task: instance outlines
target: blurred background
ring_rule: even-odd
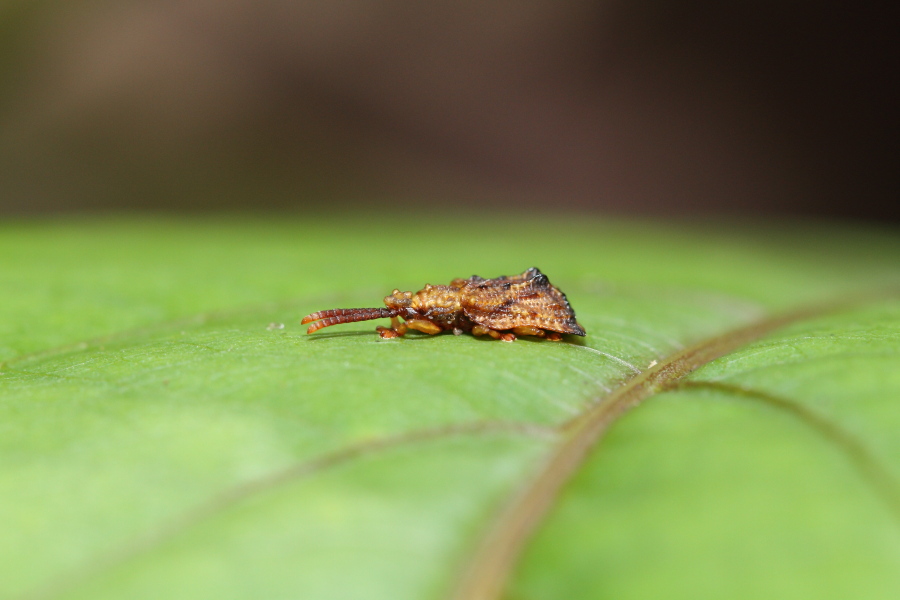
[[[476,210],[549,209],[667,217],[704,215],[807,216],[900,222],[898,174],[898,32],[886,3],[633,0],[460,0],[456,2],[255,0],[109,1],[4,0],[0,5],[0,216],[80,211],[264,209],[302,212],[361,209],[395,214],[401,223],[423,210],[479,227]]]

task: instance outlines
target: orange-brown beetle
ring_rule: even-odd
[[[513,342],[517,335],[532,335],[556,341],[563,339],[561,334],[585,335],[585,331],[577,322],[573,311],[565,295],[548,281],[550,280],[534,266],[520,275],[490,279],[473,276],[467,279],[455,279],[448,285],[427,285],[417,293],[395,291],[384,299],[385,308],[334,309],[316,312],[303,318],[302,323],[313,323],[308,330],[308,334],[332,325],[384,318],[391,318],[391,328],[380,326],[376,328],[383,339],[403,336],[410,328],[432,335],[449,330],[458,335],[466,331],[478,336],[487,334],[496,339]]]

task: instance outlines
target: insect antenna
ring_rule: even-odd
[[[303,318],[301,324],[315,322],[308,328],[307,333],[310,334],[322,328],[338,324],[372,320],[382,318],[390,318],[398,316],[398,310],[389,308],[356,308],[354,309],[334,309],[315,312]]]

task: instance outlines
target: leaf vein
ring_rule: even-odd
[[[760,390],[717,381],[704,381],[686,380],[678,383],[673,389],[704,389],[717,391],[758,402],[777,409],[795,418],[809,427],[841,451],[860,474],[862,478],[886,504],[895,520],[900,524],[900,484],[861,441],[829,419],[798,402]]]
[[[833,312],[838,309],[858,304],[866,298],[856,298],[848,300],[811,306],[767,318],[713,337],[671,355],[643,372],[629,365],[636,374],[603,399],[590,405],[587,410],[564,426],[563,431],[567,434],[531,480],[514,493],[489,527],[461,571],[451,596],[452,600],[495,600],[501,597],[507,582],[526,544],[553,506],[563,487],[570,481],[589,454],[619,417],[651,396],[675,386],[685,376],[704,365],[789,324]],[[605,354],[587,346],[581,346],[586,349]]]
[[[416,430],[358,442],[294,464],[255,479],[241,483],[217,493],[204,502],[159,525],[150,532],[104,555],[94,557],[78,571],[58,578],[39,588],[19,596],[17,600],[49,600],[69,593],[121,566],[148,554],[201,522],[208,520],[238,504],[297,480],[349,463],[354,460],[396,448],[461,436],[500,434],[521,435],[539,438],[554,438],[559,435],[557,429],[528,423],[495,421],[477,421],[441,427]]]

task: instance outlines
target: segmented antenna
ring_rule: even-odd
[[[355,308],[353,309],[334,309],[315,312],[303,318],[301,324],[316,322],[308,328],[307,333],[310,334],[322,328],[338,324],[372,320],[382,318],[390,318],[398,316],[398,310],[389,308]]]

